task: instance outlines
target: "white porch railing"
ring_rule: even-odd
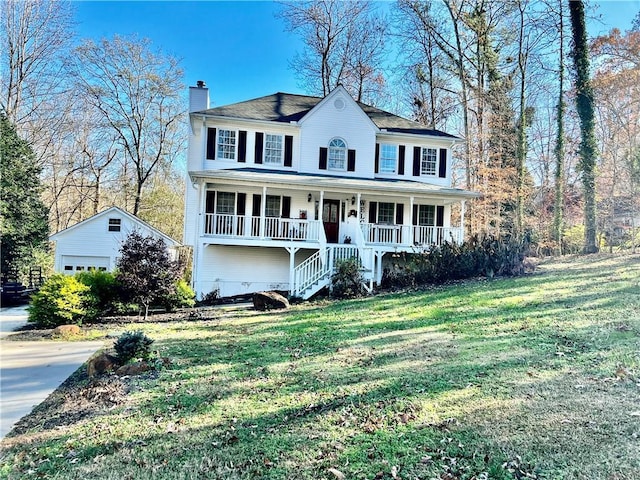
[[[268,239],[300,241],[319,241],[320,237],[321,222],[317,221],[300,219],[290,219],[271,217],[249,217],[233,215],[207,213],[205,216],[204,235],[261,239]]]
[[[461,244],[463,240],[463,232],[461,228],[457,227],[445,227],[423,226],[413,226],[413,245],[430,245],[439,246],[446,242]]]
[[[409,243],[410,226],[404,225],[393,225],[373,224],[368,223],[364,224],[361,224],[362,232],[366,243],[381,244],[396,244],[400,245]]]
[[[439,246],[446,242],[462,243],[463,237],[463,230],[459,227],[412,226],[402,225],[384,225],[367,223],[361,225],[362,232],[366,243],[370,244],[393,245],[434,246]]]

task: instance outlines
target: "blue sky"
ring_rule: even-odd
[[[75,4],[78,37],[98,39],[116,34],[127,35],[134,34],[151,39],[153,45],[180,58],[185,72],[185,84],[194,85],[197,80],[206,80],[213,104],[222,105],[270,94],[279,91],[294,93],[306,93],[297,84],[294,72],[289,69],[289,62],[303,46],[296,36],[284,31],[284,22],[274,15],[281,6],[271,1],[248,2],[195,1],[82,1]],[[614,27],[626,30],[640,8],[640,0],[601,1],[596,13],[602,15],[600,22],[589,20],[589,30],[592,35],[602,34]]]

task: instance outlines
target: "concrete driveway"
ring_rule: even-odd
[[[0,310],[0,438],[4,437],[18,420],[29,413],[89,358],[104,345],[102,341],[82,342],[35,341],[13,341],[7,338],[15,328],[19,328],[27,323],[26,307],[4,308]]]

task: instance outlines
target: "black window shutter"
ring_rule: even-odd
[[[261,132],[256,132],[255,137],[255,151],[254,164],[263,164],[263,150],[264,134]]]
[[[420,176],[421,166],[421,161],[420,157],[421,151],[421,147],[414,147],[413,152],[413,176]]]
[[[400,175],[404,175],[405,171],[405,146],[400,144],[399,149],[398,170],[398,174]]]
[[[207,128],[207,147],[206,158],[211,160],[215,160],[216,138],[216,128]]]
[[[375,148],[375,164],[374,173],[379,173],[379,157],[380,147],[379,143],[376,143]]]
[[[326,147],[320,147],[319,152],[319,169],[324,170],[328,169],[327,168],[327,164],[328,150]]]
[[[348,154],[347,171],[352,172],[356,171],[355,170],[356,156],[356,151],[351,149],[349,151],[348,149]]]
[[[282,199],[282,218],[290,218],[291,206],[291,197],[287,196],[283,196]]]
[[[211,190],[206,191],[206,200],[205,213],[215,213],[215,200],[216,192]]]
[[[259,194],[253,194],[252,209],[252,216],[257,217],[261,216],[261,202],[262,196]]]
[[[418,225],[419,215],[419,206],[414,204],[413,207],[413,220],[412,222],[414,226],[417,226]]]
[[[436,226],[441,227],[444,225],[444,206],[437,206],[436,209]]]
[[[236,211],[238,216],[244,216],[246,212],[246,194],[244,193],[238,193],[237,196],[237,206]]]
[[[293,136],[287,135],[286,137],[285,135],[284,150],[284,166],[287,167],[291,167],[292,165],[292,154],[293,140]]]
[[[396,216],[395,221],[396,225],[402,225],[404,222],[404,204],[396,204]]]
[[[377,219],[377,202],[370,202],[369,209],[369,223],[373,223],[372,224],[376,223]]]
[[[439,177],[441,178],[445,178],[447,174],[447,149],[443,148],[441,148],[439,152]]]
[[[239,133],[238,157],[238,162],[246,162],[246,149],[247,133],[248,132],[240,130]]]

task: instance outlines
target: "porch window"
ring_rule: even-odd
[[[380,149],[380,153],[379,168],[380,173],[385,173],[389,174],[396,173],[397,155],[397,145],[387,144],[382,144]]]
[[[378,215],[377,224],[385,224],[390,225],[394,224],[395,208],[395,203],[388,203],[380,202],[378,206]]]
[[[217,196],[216,213],[219,214],[226,214],[233,215],[235,212],[235,193],[229,192],[218,192]]]
[[[283,161],[283,136],[281,135],[266,134],[265,137],[264,160],[264,164],[278,165],[282,165]]]
[[[422,148],[421,169],[421,175],[436,175],[437,159],[437,150],[430,148]]]
[[[280,217],[281,207],[281,196],[266,195],[266,206],[265,213],[266,217]]]
[[[418,213],[417,224],[421,226],[435,226],[435,205],[419,205],[418,209]]]
[[[332,170],[346,170],[346,158],[347,148],[346,144],[343,140],[339,138],[335,138],[329,143],[328,156],[328,168]]]
[[[217,159],[229,159],[234,160],[236,156],[236,131],[230,130],[218,129],[217,152]]]

